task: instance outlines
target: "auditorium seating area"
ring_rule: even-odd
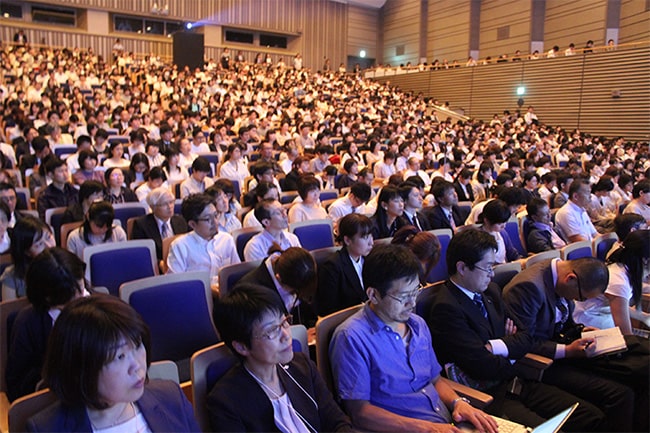
[[[417,159],[424,177],[434,184],[447,176],[455,183],[464,168],[471,170],[476,185],[476,173],[489,161],[491,173],[483,185],[493,194],[500,174],[508,175],[511,188],[524,188],[524,171],[563,173],[595,183],[607,175],[619,187],[618,180],[626,175],[634,186],[650,177],[648,141],[633,134],[640,121],[632,108],[650,95],[644,90],[634,94],[625,92],[616,116],[584,101],[605,91],[598,78],[624,69],[623,82],[648,73],[650,47],[637,47],[594,55],[586,59],[548,59],[538,64],[500,65],[377,77],[335,72],[323,73],[278,66],[234,63],[229,70],[216,63],[198,71],[176,70],[170,63],[133,60],[124,67],[86,51],[8,46],[3,49],[1,65],[3,114],[0,135],[3,168],[0,179],[14,186],[22,202],[15,212],[32,212],[53,176],[42,172],[39,186],[34,186],[50,155],[32,156],[34,137],[44,137],[56,158],[76,158],[78,137],[90,136],[92,150],[99,163],[111,160],[111,152],[102,148],[102,141],[125,149],[125,189],[147,186],[148,178],[140,178],[130,163],[141,152],[137,144],[139,134],[165,157],[148,156],[147,176],[158,164],[165,172],[165,183],[176,201],[181,199],[181,179],[170,179],[170,164],[179,159],[185,178],[192,176],[192,162],[200,155],[209,158],[215,181],[223,180],[221,168],[239,150],[242,164],[254,177],[230,178],[234,191],[222,189],[229,202],[223,207],[214,199],[220,229],[232,237],[242,263],[223,267],[214,275],[191,274],[193,307],[174,311],[189,315],[197,322],[170,321],[169,305],[180,306],[191,297],[170,294],[188,282],[180,275],[162,275],[172,240],[163,243],[163,266],[159,266],[153,240],[132,240],[133,221],[151,210],[145,199],[114,203],[114,217],[129,235],[128,241],[90,246],[84,252],[90,282],[133,304],[155,331],[153,342],[166,341],[165,347],[154,349],[156,361],[163,360],[217,363],[220,371],[233,362],[231,355],[218,340],[211,317],[213,300],[228,292],[245,273],[254,270],[261,262],[244,262],[244,245],[263,230],[262,226],[242,226],[256,207],[244,205],[246,194],[256,194],[249,181],[265,182],[280,186],[277,197],[286,211],[302,201],[298,193],[286,188],[288,180],[314,176],[319,182],[320,205],[327,219],[310,219],[287,226],[319,264],[338,248],[331,209],[337,199],[349,197],[350,188],[335,188],[334,178],[343,174],[344,160],[354,158],[361,169],[354,177],[370,186],[372,199],[353,208],[377,221],[378,197],[385,186],[414,182],[405,166],[388,179],[372,179],[373,169],[392,151],[398,159]],[[545,258],[605,257],[618,238],[614,232],[613,219],[623,213],[633,198],[629,194],[609,195],[615,209],[594,239],[535,254],[527,252],[524,228],[517,216],[525,215],[525,202],[503,226],[522,258],[495,267],[493,279],[502,289],[518,272]],[[554,90],[534,108],[540,119],[511,111],[495,115],[514,101],[500,68],[510,68],[509,74],[530,76],[529,92],[543,92],[552,81]],[[21,301],[2,300],[0,307],[0,391],[6,391],[4,378],[10,326]],[[430,269],[425,282],[432,285],[448,278],[445,257],[453,229],[428,230],[441,242],[440,261]],[[51,207],[45,214],[57,241],[65,247],[68,231],[83,223],[63,224],[63,212],[70,206]],[[315,340],[308,343],[322,373],[330,335],[320,335],[316,324]],[[474,113],[472,118],[444,111],[423,96],[433,96]],[[593,111],[576,130],[563,129],[561,119]],[[263,163],[276,165],[270,182],[254,176],[255,168]],[[193,365],[191,379],[182,384],[187,396],[197,404],[196,389],[191,389],[198,374]],[[584,92],[563,92],[584,76],[594,79]],[[7,399],[0,399],[0,431],[6,432]],[[437,204],[428,187],[420,188],[427,209]],[[324,164],[334,169],[314,170],[323,151],[330,154]],[[270,158],[260,150],[263,143],[274,145]],[[182,218],[183,206],[175,202],[173,214]],[[463,202],[467,212],[483,200]],[[555,117],[540,114],[553,104]],[[296,167],[295,160],[312,163],[310,168]],[[557,103],[553,91],[565,94],[564,102]],[[200,424],[207,431],[206,413],[200,413]],[[225,229],[226,217],[237,221],[231,229]],[[392,237],[377,238],[374,243],[390,243]],[[195,341],[184,337],[201,328]],[[449,171],[440,174],[440,168],[451,161]],[[109,167],[101,165],[93,169],[103,174]],[[42,390],[34,398],[50,400]],[[206,377],[201,378],[202,393],[206,391]],[[556,158],[567,151],[566,163]],[[353,142],[360,152],[349,152]],[[555,80],[561,75],[569,76],[566,81]],[[581,108],[575,113],[564,105]],[[69,67],[60,70],[63,59]]]

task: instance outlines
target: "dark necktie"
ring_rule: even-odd
[[[161,237],[162,239],[166,239],[168,237],[169,233],[169,231],[167,227],[167,223],[163,222],[161,225]]]
[[[455,232],[457,227],[456,227],[452,212],[451,212],[447,214],[447,216],[449,220],[452,231]]]
[[[421,228],[420,226],[417,218],[417,214],[414,214],[412,218],[412,220],[413,226],[414,226],[419,230],[421,230]]]
[[[557,297],[556,302],[556,306],[559,310],[561,314],[561,320],[555,324],[555,334],[559,334],[562,330],[565,324],[568,319],[569,314],[568,309],[564,302],[562,297]]]
[[[478,307],[482,314],[486,320],[488,316],[486,308],[484,304],[483,299],[480,293],[475,293],[473,299],[473,301],[477,307]]]

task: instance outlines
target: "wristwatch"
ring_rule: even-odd
[[[469,404],[471,404],[470,400],[464,397],[458,397],[452,401],[452,411],[455,410],[455,407],[459,401],[463,401]]]

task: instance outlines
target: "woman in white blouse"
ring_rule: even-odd
[[[631,319],[639,320],[647,326],[650,326],[650,314],[643,312],[640,308],[643,281],[650,273],[650,230],[637,230],[628,235],[621,246],[608,259],[609,282],[605,293],[597,297],[581,302],[577,302],[573,315],[575,321],[586,325],[604,329],[618,326],[624,335],[633,335],[633,329]]]
[[[242,158],[242,148],[237,144],[231,144],[228,148],[225,158],[225,160],[220,169],[219,177],[239,182],[240,189],[244,184],[244,179],[250,176],[250,173],[245,162]]]
[[[327,213],[320,203],[320,182],[312,175],[306,175],[298,179],[298,193],[303,202],[295,203],[288,212],[289,224],[308,220],[327,219]]]

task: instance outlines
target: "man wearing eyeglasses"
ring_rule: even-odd
[[[214,283],[221,267],[240,262],[233,238],[227,233],[219,232],[218,225],[220,215],[217,211],[212,198],[205,194],[192,194],[183,200],[181,212],[192,231],[180,236],[171,243],[169,255],[167,259],[168,273],[178,273],[192,271],[209,271],[211,279]]]
[[[363,431],[437,431],[461,432],[453,423],[463,421],[470,422],[481,431],[492,433],[497,431],[496,422],[488,415],[472,406],[440,379],[441,368],[433,351],[430,333],[423,319],[414,314],[416,299],[420,290],[419,277],[420,264],[413,254],[404,247],[395,245],[376,246],[364,260],[363,278],[369,301],[357,312],[336,329],[330,348],[330,356],[336,390],[355,426]]]
[[[582,258],[575,260],[550,259],[534,264],[515,276],[504,288],[503,293],[507,314],[519,324],[519,329],[529,334],[533,339],[532,352],[554,359],[554,364],[545,371],[542,379],[545,383],[556,386],[595,404],[605,412],[610,431],[633,431],[635,411],[635,381],[640,381],[639,385],[645,386],[645,396],[647,401],[647,356],[638,358],[644,366],[636,372],[645,371],[645,378],[635,377],[635,373],[625,359],[613,360],[585,359],[594,339],[581,338],[582,325],[576,324],[572,317],[574,302],[597,297],[605,291],[609,278],[607,268],[604,263],[595,258]],[[619,375],[612,363],[623,368],[624,373]],[[647,414],[647,403],[642,411]]]
[[[150,239],[154,240],[156,247],[156,252],[158,260],[162,260],[162,247],[163,239],[179,234],[187,233],[188,229],[186,221],[179,215],[174,215],[174,205],[175,201],[174,196],[166,187],[162,186],[152,190],[147,196],[147,203],[153,211],[149,214],[136,218],[133,225],[131,239]]]
[[[487,232],[475,229],[467,229],[454,235],[447,249],[448,280],[424,293],[430,300],[419,299],[432,307],[424,312],[433,340],[433,347],[449,378],[487,393],[494,397],[494,402],[486,408],[488,412],[528,426],[535,426],[579,401],[579,406],[564,426],[567,431],[602,431],[605,414],[594,405],[554,386],[526,379],[525,371],[516,360],[521,359],[532,347],[532,338],[528,333],[518,331],[514,321],[505,314],[505,307],[500,295],[500,288],[490,281],[494,275],[496,240]]]

